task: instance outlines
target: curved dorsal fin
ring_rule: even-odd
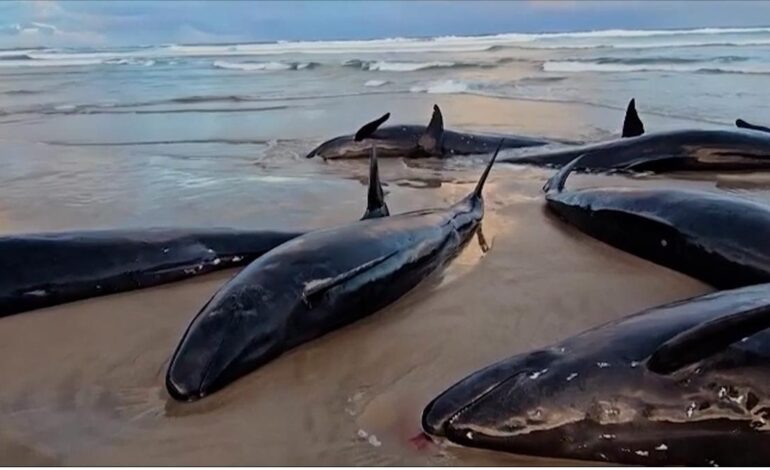
[[[444,130],[443,117],[439,107],[434,104],[432,118],[426,129],[424,134],[418,139],[418,147],[423,151],[431,155],[440,155],[443,151],[443,136]]]
[[[370,156],[370,167],[368,193],[367,209],[361,220],[389,216],[389,210],[386,204],[383,191],[379,177],[377,155],[376,154],[376,148],[373,144]]]
[[[354,141],[358,142],[372,135],[377,129],[377,128],[390,118],[390,113],[388,112],[379,118],[364,125],[357,131],[354,137]]]
[[[632,98],[628,104],[624,120],[622,134],[622,138],[643,135],[645,131],[643,123],[639,117],[635,107],[635,99]]]
[[[747,129],[765,132],[770,132],[770,128],[749,123],[747,121],[740,119],[735,120],[735,125],[739,128]]]
[[[662,344],[648,359],[647,366],[650,371],[661,374],[668,374],[712,355],[724,349],[743,338],[750,336],[770,327],[770,304],[707,321],[675,336]]]

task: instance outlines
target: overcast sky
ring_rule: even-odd
[[[358,39],[405,36],[461,35],[512,32],[568,31],[619,28],[627,29],[686,28],[713,26],[767,26],[770,22],[770,2],[738,1],[710,2],[680,1],[510,1],[344,1],[249,2],[217,1],[206,2],[186,1],[132,1],[0,1],[0,47],[59,46],[111,46],[172,43],[268,41],[273,40]]]

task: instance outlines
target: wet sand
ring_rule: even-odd
[[[559,464],[563,462],[441,446],[420,439],[419,414],[431,398],[468,373],[510,355],[546,345],[590,327],[662,303],[710,291],[709,286],[617,250],[577,232],[546,213],[540,188],[550,171],[497,164],[488,183],[483,232],[492,249],[484,253],[472,242],[442,275],[431,278],[395,304],[366,319],[301,346],[202,401],[182,405],[169,399],[163,385],[166,363],[187,324],[207,300],[235,271],[224,272],[150,289],[83,301],[0,319],[0,376],[4,377],[0,396],[0,464],[131,465],[474,465]],[[210,184],[195,188],[195,198],[182,191],[154,194],[144,206],[128,195],[81,205],[72,203],[85,193],[98,196],[96,188],[73,190],[69,180],[67,195],[31,194],[26,182],[6,188],[0,212],[1,232],[123,225],[216,225],[312,227],[344,223],[360,216],[364,206],[366,162],[326,163],[296,159],[285,165],[268,158],[256,164],[244,159],[217,165]],[[391,160],[380,164],[392,213],[450,203],[470,191],[482,168],[478,164],[457,162],[444,168],[430,162]],[[685,185],[715,189],[715,181],[580,175],[570,179],[570,185]],[[517,123],[512,103],[503,103],[494,121]],[[214,165],[195,167],[185,160],[180,171],[208,173]],[[592,121],[588,120],[564,138],[589,134]],[[539,109],[543,120],[562,113]],[[67,155],[74,162],[99,160]],[[72,178],[80,184],[84,174],[73,172]],[[117,176],[113,188],[122,186]]]

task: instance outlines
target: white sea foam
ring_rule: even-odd
[[[759,74],[770,74],[770,66],[758,64],[732,65],[716,65],[704,62],[692,63],[630,64],[614,63],[602,63],[587,61],[548,61],[543,64],[543,71],[548,72],[570,72],[574,73],[587,72],[619,73],[630,72],[693,72],[716,73]]]
[[[423,85],[414,86],[410,88],[410,92],[415,93],[444,94],[455,94],[467,92],[470,88],[469,84],[461,81],[451,80],[444,80],[440,81],[436,81]]]
[[[386,80],[370,80],[366,82],[365,82],[364,86],[369,87],[380,87],[384,85],[390,83]]]
[[[452,67],[456,64],[452,62],[443,62],[439,61],[429,62],[396,62],[379,61],[368,64],[368,70],[377,71],[382,71],[405,72],[422,70],[426,69]]]
[[[226,69],[248,71],[274,71],[297,70],[302,70],[311,68],[316,63],[308,62],[267,62],[240,62],[218,61],[214,61],[213,66],[217,68]]]

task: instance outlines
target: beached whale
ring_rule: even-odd
[[[142,230],[101,230],[4,236],[0,240],[0,317],[77,300],[158,285],[217,270],[246,264],[273,248],[303,233],[228,229],[157,229]]]
[[[166,376],[167,391],[176,400],[194,400],[209,394],[294,347],[367,316],[397,300],[454,257],[477,231],[484,213],[482,189],[499,150],[499,146],[475,188],[468,196],[448,208],[424,210],[364,220],[336,228],[310,232],[273,250],[250,265],[227,283],[203,308],[189,326],[172,357]],[[374,172],[369,184],[379,184]],[[371,161],[377,161],[373,151]]]
[[[761,283],[770,282],[770,248],[767,238],[770,233],[770,207],[756,202],[724,193],[678,189],[650,188],[593,188],[564,191],[564,184],[571,171],[582,164],[581,157],[562,168],[545,185],[547,207],[561,218],[588,234],[618,248],[659,264],[684,273],[719,288],[731,288]]]
[[[578,146],[526,155],[503,158],[501,162],[552,167],[560,167],[583,155],[578,170],[602,170],[659,172],[682,171],[744,171],[770,168],[770,136],[756,132],[737,130],[681,130],[643,134],[643,127],[631,100],[624,124],[624,134],[622,138],[600,143]],[[637,130],[641,126],[641,133],[625,132],[628,121],[639,121],[628,126]]]
[[[587,331],[551,347],[511,357],[468,376],[434,399],[424,410],[421,423],[426,432],[462,445],[530,455],[645,465],[745,466],[770,465],[770,322],[770,283],[714,293],[653,308]]]
[[[340,136],[323,143],[306,155],[308,159],[316,156],[326,159],[368,158],[371,145],[377,145],[378,157],[406,157],[410,158],[433,157],[446,157],[454,155],[489,154],[496,148],[502,138],[506,139],[503,148],[518,148],[545,145],[555,141],[522,136],[511,135],[499,136],[457,132],[444,129],[442,115],[439,106],[435,105],[429,126],[407,125],[380,127],[390,116],[390,112],[363,126],[353,135]]]

